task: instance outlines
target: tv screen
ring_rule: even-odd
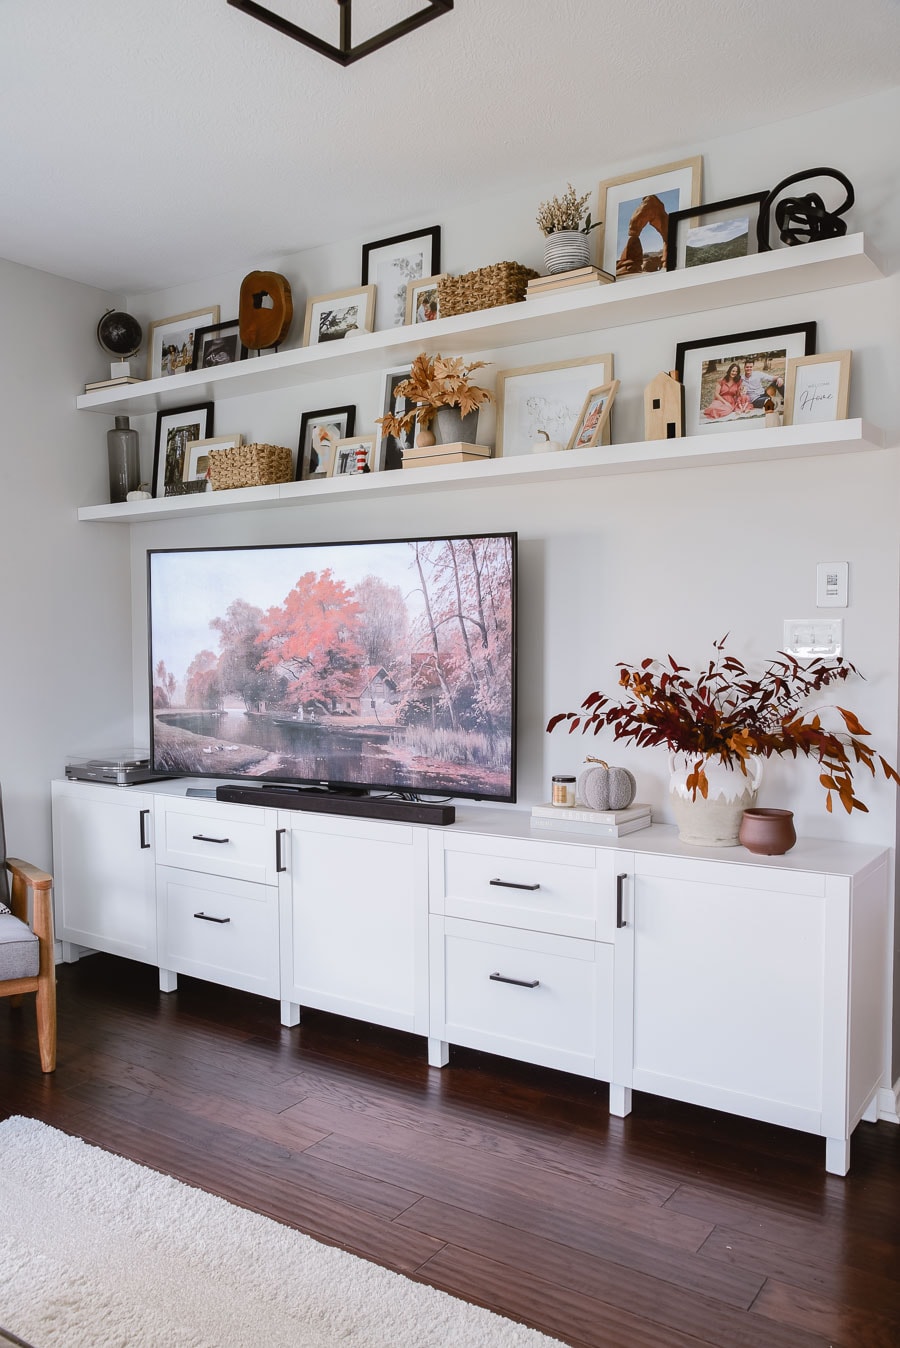
[[[150,551],[148,555],[152,768],[171,775],[257,779],[285,783],[510,801],[515,800],[516,616],[516,537],[515,533],[382,541]]]

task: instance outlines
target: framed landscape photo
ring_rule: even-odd
[[[375,307],[375,285],[365,285],[311,298],[307,304],[304,329],[303,346],[309,346],[342,339],[355,333],[371,332]]]
[[[212,487],[209,477],[209,455],[211,450],[222,450],[239,447],[244,441],[241,434],[230,436],[214,437],[189,441],[186,446],[182,476],[183,482],[200,484],[194,490],[211,491]]]
[[[158,320],[150,324],[148,335],[148,379],[187,372],[193,368],[194,345],[198,329],[219,323],[220,314],[219,305],[206,309],[197,310]]]
[[[330,477],[344,477],[372,472],[375,468],[375,435],[358,436],[341,439],[335,444],[329,473]]]
[[[184,471],[188,444],[209,437],[213,429],[213,402],[208,402],[157,413],[156,418],[153,473],[151,488],[154,497],[181,495],[202,489],[202,484],[195,485],[185,480]]]
[[[339,440],[352,436],[355,428],[356,406],[348,405],[340,407],[304,412],[301,417],[295,480],[310,480],[328,476],[335,446]]]
[[[399,437],[385,434],[380,426],[377,432],[375,462],[379,470],[393,470],[402,469],[404,452],[413,447],[416,433],[416,425],[414,425]],[[397,396],[396,387],[410,377],[411,366],[405,366],[384,371],[380,416],[391,415],[400,416],[412,409],[415,405],[412,400]]]
[[[721,429],[761,428],[765,423],[765,404],[768,399],[777,404],[784,396],[788,359],[814,354],[816,339],[816,322],[709,338],[677,344],[676,363],[679,381],[683,384],[685,401],[684,435],[706,434]]]
[[[590,390],[585,399],[576,424],[566,448],[570,450],[595,446],[601,443],[601,438],[608,423],[611,409],[620,381],[614,380]]]
[[[375,331],[404,325],[406,321],[407,288],[410,281],[434,277],[440,270],[440,225],[362,245],[361,284],[374,283],[377,289],[375,312]]]
[[[569,441],[589,391],[611,381],[614,373],[612,354],[608,353],[502,371],[497,374],[495,391],[497,411],[495,457],[528,454],[543,431],[549,439],[565,444]],[[605,428],[608,435],[608,421]]]
[[[194,338],[191,370],[212,368],[246,359],[248,354],[247,349],[241,342],[239,332],[239,320],[237,318],[226,322],[217,322],[197,329]]]
[[[695,157],[607,180],[600,184],[597,217],[601,223],[597,229],[598,266],[613,275],[617,280],[666,269],[670,214],[698,206],[701,199],[702,157]]]
[[[749,256],[758,252],[757,227],[761,206],[767,195],[765,191],[728,200],[670,213],[667,252],[667,269],[673,270],[693,267],[730,258]]]
[[[818,423],[845,419],[848,414],[851,351],[844,351],[792,358],[788,358],[784,402],[784,425],[796,425]]]
[[[405,323],[411,325],[432,321],[440,317],[438,282],[444,278],[442,273],[417,280],[409,281],[407,285],[406,298]]]

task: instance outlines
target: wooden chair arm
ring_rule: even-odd
[[[35,890],[48,890],[52,888],[53,879],[50,874],[22,860],[8,856],[5,863],[14,876],[20,876],[27,885]]]
[[[23,921],[28,922],[27,905],[27,891],[31,889],[33,896],[33,907],[32,930],[41,940],[53,942],[52,906],[51,901],[52,875],[20,859],[7,856],[6,865],[12,876],[11,907],[16,917]]]

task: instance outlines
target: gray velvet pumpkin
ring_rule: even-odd
[[[636,780],[631,772],[624,768],[611,766],[601,760],[587,759],[588,765],[579,775],[577,782],[577,800],[590,809],[600,811],[621,810],[631,805],[635,797],[637,788]]]

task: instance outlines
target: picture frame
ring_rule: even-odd
[[[732,430],[764,427],[766,388],[773,385],[777,398],[783,395],[788,359],[811,355],[815,352],[816,326],[815,321],[679,343],[676,348],[676,370],[685,392],[684,432],[686,436],[716,432],[724,428]]]
[[[379,471],[390,471],[402,469],[404,452],[413,446],[415,441],[416,424],[400,437],[384,434],[382,427],[378,427],[376,438],[375,463]],[[410,376],[411,366],[407,365],[386,370],[383,375],[382,393],[379,416],[390,414],[397,416],[409,410],[416,404],[411,400],[397,397],[395,391],[397,386]]]
[[[209,450],[221,450],[238,447],[244,442],[241,434],[228,436],[213,437],[188,441],[185,450],[182,478],[183,483],[194,483],[203,484],[192,490],[212,491],[212,485],[209,476]]]
[[[356,408],[353,404],[334,408],[305,411],[301,417],[295,476],[296,481],[308,481],[328,476],[334,448],[339,440],[351,437],[354,433]]]
[[[241,341],[239,327],[239,318],[227,321],[213,323],[199,328],[195,331],[191,371],[210,369],[247,359],[248,351]]]
[[[600,444],[605,430],[609,423],[610,413],[620,382],[617,378],[588,391],[567,446],[567,450],[595,447]]]
[[[359,475],[375,471],[375,446],[376,438],[374,434],[361,436],[349,437],[337,441],[333,449],[329,471],[329,476],[334,478]]]
[[[156,412],[154,456],[151,490],[154,497],[181,495],[204,489],[201,482],[184,482],[184,464],[188,443],[208,438],[213,430],[214,403],[209,402]]]
[[[312,346],[335,340],[341,340],[354,333],[372,331],[375,309],[375,297],[376,287],[372,285],[361,285],[310,298],[307,303],[304,325],[303,346]]]
[[[441,228],[437,225],[365,244],[362,248],[361,284],[375,283],[376,289],[375,326],[376,331],[405,325],[406,319],[407,286],[410,281],[432,277],[440,272]]]
[[[667,267],[668,271],[685,269],[726,259],[753,255],[758,252],[757,227],[762,205],[768,195],[765,191],[670,213],[667,249]]]
[[[699,206],[701,198],[702,156],[690,158],[616,177],[600,183],[598,196],[597,265],[619,280],[667,268],[669,214]],[[643,208],[644,199],[655,196],[661,209]],[[646,217],[641,225],[639,211]]]
[[[551,440],[565,444],[569,441],[589,390],[609,382],[614,377],[614,360],[611,352],[502,371],[498,372],[495,385],[496,425],[494,457],[513,456],[530,452],[541,431],[545,431]]]
[[[444,273],[407,282],[405,318],[405,324],[410,325],[432,321],[440,317],[440,309],[438,289],[438,282],[446,277]]]
[[[209,308],[192,311],[157,320],[151,323],[148,330],[148,355],[147,378],[152,379],[187,372],[192,369],[194,345],[198,329],[219,323],[220,307],[216,305]]]
[[[848,414],[851,350],[788,358],[784,399],[784,425],[812,424],[846,419]]]

